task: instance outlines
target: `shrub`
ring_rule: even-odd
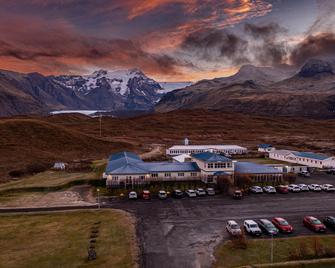
[[[230,188],[232,187],[232,183],[229,177],[225,176],[218,176],[217,180],[217,184],[218,188],[221,192],[225,194],[229,193]]]
[[[24,170],[20,169],[22,170],[13,170],[8,173],[9,176],[13,178],[16,178],[21,177],[25,175],[25,170]]]
[[[238,188],[243,189],[249,188],[252,184],[252,180],[250,176],[243,174],[236,174],[235,177],[235,183]]]
[[[45,171],[51,167],[51,165],[46,163],[32,163],[34,164],[30,164],[26,166],[26,170],[28,174],[33,174],[40,173]]]
[[[234,248],[239,249],[247,249],[247,239],[245,234],[243,230],[242,229],[242,234],[236,237],[232,237],[232,244]]]

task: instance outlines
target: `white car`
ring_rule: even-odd
[[[129,191],[128,198],[133,200],[138,198],[138,196],[136,192],[135,191],[131,191],[130,193]]]
[[[331,184],[324,184],[322,185],[321,186],[322,190],[326,191],[327,192],[334,192],[335,191],[335,187]]]
[[[197,196],[195,191],[191,189],[188,189],[186,192],[187,196],[190,197],[196,197]]]
[[[264,192],[269,193],[276,193],[276,191],[275,187],[271,186],[267,186],[263,187]]]
[[[212,196],[216,195],[215,194],[215,192],[214,188],[207,188],[206,191],[207,195]]]
[[[226,225],[226,228],[227,232],[233,236],[237,236],[242,234],[242,232],[239,225],[233,220],[229,220]]]
[[[300,186],[301,191],[309,191],[309,189],[308,185],[304,184],[298,184],[299,188]]]
[[[255,221],[251,220],[245,220],[244,223],[244,227],[247,233],[251,235],[260,236],[262,232],[258,225]]]
[[[205,190],[202,188],[197,188],[195,191],[197,196],[205,196],[206,194]]]
[[[161,189],[158,193],[158,198],[162,200],[167,198],[167,195],[166,191],[162,190]]]
[[[321,186],[318,184],[312,184],[308,186],[311,191],[319,192],[322,191]]]
[[[291,184],[287,186],[289,187],[288,188],[290,192],[296,192],[294,193],[301,192],[301,188],[297,185],[295,184]]]
[[[249,188],[250,192],[255,193],[263,193],[263,191],[262,187],[258,186],[253,186]]]

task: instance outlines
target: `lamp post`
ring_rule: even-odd
[[[97,193],[98,205],[99,210],[100,208],[100,200],[99,195],[100,189],[97,189]]]
[[[273,263],[273,234],[271,234],[271,263]]]

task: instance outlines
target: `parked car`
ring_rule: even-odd
[[[293,232],[293,228],[284,218],[276,217],[272,219],[272,223],[274,224],[276,228],[278,228],[280,232],[285,233],[291,233]]]
[[[276,191],[275,187],[271,186],[265,186],[264,188],[263,186],[263,191],[267,193],[276,193]]]
[[[198,196],[197,195],[196,193],[193,189],[189,189],[186,191],[186,195],[191,198],[194,197]]]
[[[216,195],[215,194],[215,192],[214,188],[207,188],[206,191],[207,195],[212,196]]]
[[[136,192],[135,191],[131,191],[130,193],[129,191],[128,197],[130,200],[134,200],[138,198],[138,196]]]
[[[324,226],[331,228],[335,230],[335,217],[331,216],[327,216],[323,219],[323,223],[326,225]]]
[[[151,195],[149,190],[143,190],[142,194],[142,198],[145,200],[147,200],[151,199]]]
[[[326,191],[327,192],[334,192],[335,191],[335,187],[331,184],[324,184],[322,185],[321,186],[322,190]]]
[[[245,220],[244,223],[244,227],[246,232],[251,235],[256,236],[260,236],[262,232],[257,223],[253,220]]]
[[[183,191],[179,190],[180,189],[175,189],[173,192],[173,197],[178,198],[182,198],[184,195]]]
[[[299,186],[295,184],[290,184],[288,187],[289,191],[292,192],[296,193],[301,192],[301,190]]]
[[[287,186],[285,185],[280,185],[276,187],[276,191],[279,193],[285,194],[289,193],[289,190]]]
[[[262,187],[258,186],[253,186],[249,188],[250,192],[255,193],[263,193],[263,191]]]
[[[331,174],[334,175],[335,173],[335,169],[327,169],[326,172],[327,174]]]
[[[322,191],[321,186],[318,184],[311,184],[308,186],[311,191],[318,192]]]
[[[300,186],[301,191],[309,191],[309,189],[308,185],[304,184],[298,184],[299,188]]]
[[[197,188],[195,191],[197,196],[205,196],[206,194],[205,190],[202,188]]]
[[[315,232],[325,232],[326,230],[326,226],[318,219],[312,216],[305,216],[303,220],[303,223],[306,227]]]
[[[279,231],[270,220],[266,219],[260,219],[258,223],[259,226],[263,232],[269,235],[277,235]]]
[[[310,177],[310,173],[307,171],[303,171],[297,174],[300,176],[305,177]]]
[[[242,191],[238,190],[235,190],[233,194],[233,199],[242,199],[243,196]]]
[[[229,234],[233,236],[237,236],[242,234],[242,231],[240,227],[237,223],[237,222],[233,220],[229,220],[226,225],[226,229]]]
[[[166,199],[167,198],[167,194],[166,191],[162,190],[161,189],[158,193],[158,198],[162,200]]]

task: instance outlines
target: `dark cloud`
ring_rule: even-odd
[[[322,34],[307,36],[302,42],[298,44],[292,52],[290,58],[291,62],[296,65],[300,65],[304,63],[307,59],[315,57],[326,56],[332,55],[335,56],[335,33],[320,33]]]
[[[247,41],[232,33],[224,30],[208,29],[203,29],[203,30],[192,33],[185,38],[180,46],[184,50],[193,52],[199,57],[203,59],[214,61],[222,60],[223,57],[229,59],[235,63],[238,62],[243,62],[247,61],[244,54],[248,45]]]
[[[0,57],[15,59],[28,64],[32,62],[36,63],[40,62],[44,64],[49,61],[51,66],[65,66],[67,61],[70,65],[81,64],[94,66],[94,65],[108,68],[113,67],[123,68],[136,67],[140,68],[149,73],[166,73],[171,74],[178,73],[178,68],[187,64],[163,53],[157,54],[147,52],[142,49],[140,43],[132,40],[93,38],[89,36],[82,35],[69,25],[63,21],[58,21],[51,23],[39,20],[29,20],[29,22],[24,18],[16,19],[14,24],[0,24]],[[12,26],[16,28],[15,32],[11,31]],[[58,68],[55,72],[62,72]],[[26,23],[29,26],[23,27]]]
[[[257,57],[258,62],[263,65],[279,65],[284,63],[287,61],[288,53],[287,47],[285,41],[278,41],[278,36],[286,32],[286,29],[282,28],[282,27],[275,23],[271,23],[264,25],[258,25],[247,23],[244,28],[244,31],[252,37],[256,41],[255,43],[254,52]]]

